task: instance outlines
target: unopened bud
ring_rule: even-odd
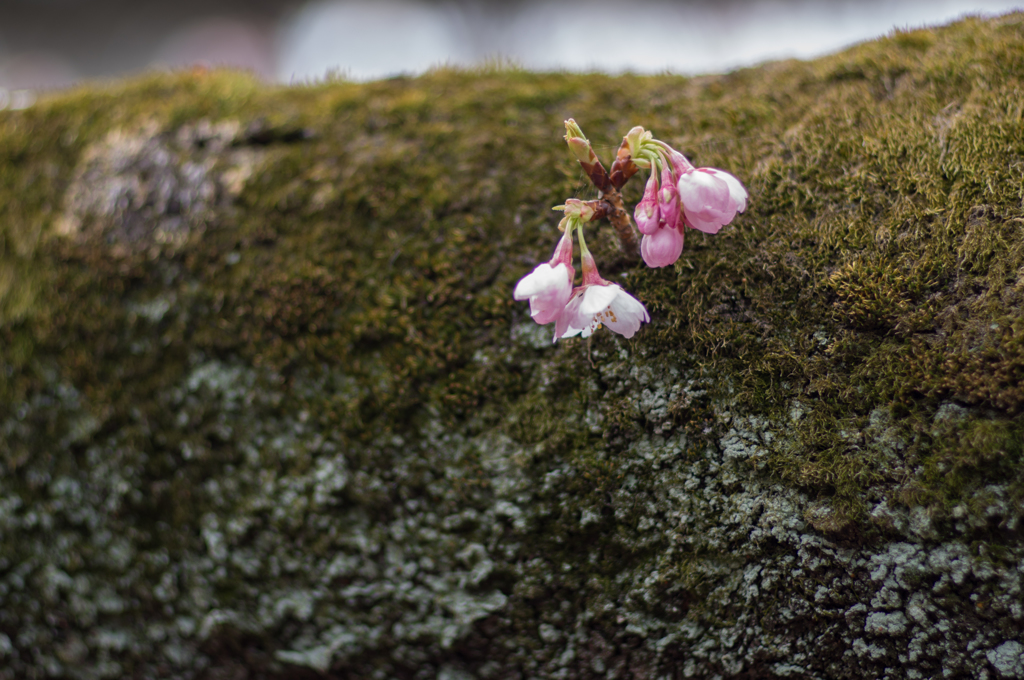
[[[573,119],[565,120],[566,132],[565,138],[570,149],[578,161],[585,164],[592,164],[598,159],[592,149],[589,142]]]
[[[566,130],[566,139],[573,138],[579,138],[586,142],[587,140],[581,129],[574,119],[570,118],[564,122]]]
[[[593,184],[600,191],[607,191],[610,187],[607,173],[578,124],[572,119],[567,119],[565,123],[566,133],[565,138],[570,149]]]
[[[652,135],[639,125],[630,130],[624,138],[624,140],[629,150],[630,156],[635,158],[640,156],[641,144],[645,136],[649,139]]]
[[[588,141],[580,138],[573,137],[567,139],[568,146],[573,154],[579,162],[586,164],[592,164],[597,160],[596,155],[593,151]]]

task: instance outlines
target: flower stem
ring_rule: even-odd
[[[581,258],[586,257],[591,257],[590,252],[586,244],[581,223],[575,222],[578,240],[579,240]]]

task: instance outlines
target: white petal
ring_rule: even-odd
[[[613,283],[612,285],[593,285],[589,286],[584,290],[580,307],[580,315],[591,317],[606,309],[623,289]]]
[[[633,315],[645,322],[650,320],[649,315],[644,305],[634,297],[623,290],[613,303],[612,308],[616,313]]]
[[[736,206],[736,210],[741,213],[745,210],[747,202],[748,194],[740,181],[735,177],[728,173],[719,170],[716,174],[728,184],[730,196]]]
[[[688,172],[681,176],[677,186],[682,203],[697,211],[703,210],[706,205],[714,205],[721,202],[721,198],[728,193],[728,185],[714,174],[702,168]]]
[[[611,330],[622,335],[626,338],[631,338],[639,328],[642,323],[651,320],[644,305],[623,290],[611,306],[611,314],[606,316],[604,320],[605,325]]]
[[[568,271],[565,265],[560,263],[557,267],[552,268],[549,263],[541,263],[533,271],[518,282],[513,294],[514,299],[521,301],[552,287],[563,285],[568,276]]]
[[[566,338],[573,337],[577,335],[582,331],[580,329],[570,327],[560,336],[558,335],[557,330],[553,339],[553,342],[555,342],[560,338]]]
[[[577,321],[582,294],[575,294],[570,300],[556,322],[556,328],[555,333],[556,339],[559,337],[571,337],[579,333],[585,323]]]

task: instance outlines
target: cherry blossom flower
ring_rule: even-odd
[[[548,324],[559,318],[572,294],[575,271],[572,265],[572,243],[571,228],[566,228],[565,233],[556,247],[553,257],[549,262],[538,265],[533,271],[518,282],[513,294],[515,300],[529,300],[532,318],[540,325]]]
[[[604,280],[598,273],[594,259],[586,248],[581,232],[580,240],[582,253],[583,285],[575,289],[570,300],[557,320],[554,340],[580,335],[586,338],[603,325],[626,338],[632,338],[642,323],[651,321],[644,305],[627,293],[618,285]]]
[[[685,156],[662,141],[653,138],[650,132],[638,127],[630,131],[625,138],[633,162],[639,167],[651,168],[651,173],[643,197],[633,213],[640,233],[644,234],[641,244],[641,254],[648,267],[664,267],[673,264],[682,253],[684,225],[713,235],[732,221],[737,213],[746,210],[747,193],[740,181],[730,174],[714,168],[695,168]]]
[[[688,225],[706,233],[715,234],[725,225],[730,223],[737,213],[746,210],[747,193],[740,181],[730,174],[714,168],[695,168],[683,173],[679,178],[677,186],[683,209],[683,215]]]
[[[515,300],[529,300],[532,318],[539,324],[555,323],[554,340],[576,336],[588,337],[602,326],[629,339],[651,318],[643,304],[619,286],[602,278],[584,240],[583,225],[597,219],[608,218],[620,239],[620,246],[629,256],[636,252],[636,233],[625,214],[620,188],[639,169],[651,170],[643,195],[633,214],[642,237],[638,250],[647,265],[656,268],[673,265],[681,255],[687,226],[713,235],[746,209],[748,194],[738,178],[716,168],[696,168],[685,156],[638,125],[626,134],[610,170],[606,172],[589,141],[572,118],[565,122],[567,145],[599,192],[598,200],[586,201],[571,199],[554,208],[565,212],[559,227],[564,233],[550,262],[540,264],[519,282],[514,291]],[[572,230],[579,235],[583,280],[581,286],[573,288],[575,271],[572,266]]]
[[[663,142],[652,139],[649,143],[660,147],[663,153],[663,161],[672,168],[672,174],[678,193],[682,215],[686,225],[704,232],[714,234],[734,219],[736,214],[745,211],[748,193],[738,179],[730,174],[716,168],[695,168],[685,156]]]

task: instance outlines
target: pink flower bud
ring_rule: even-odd
[[[662,172],[661,179],[661,187],[657,194],[658,200],[658,207],[661,223],[666,228],[675,229],[680,226],[681,214],[678,189],[669,168],[665,167]]]
[[[641,242],[641,252],[644,262],[650,267],[655,268],[664,267],[674,264],[681,254],[684,242],[684,238],[681,229],[666,226],[658,229],[652,234],[644,235]]]
[[[647,183],[643,197],[634,210],[634,218],[640,233],[649,234],[656,230],[661,220],[661,216],[658,203],[658,185],[656,172],[652,170],[651,175]]]

